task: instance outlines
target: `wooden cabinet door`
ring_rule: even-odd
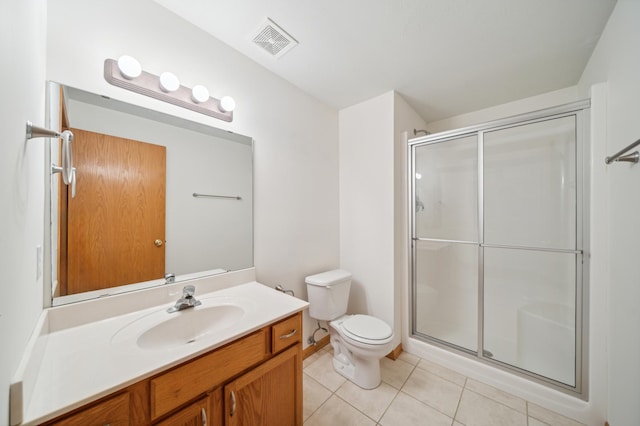
[[[302,390],[301,349],[300,345],[296,345],[278,355],[228,384],[224,387],[226,425],[247,426],[285,426],[302,425]]]
[[[208,426],[216,424],[211,419],[211,404],[210,397],[207,396],[194,403],[189,405],[162,421],[154,424],[156,426]]]

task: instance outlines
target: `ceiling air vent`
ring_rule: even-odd
[[[267,18],[253,36],[252,41],[266,52],[273,57],[279,58],[298,44],[298,42],[290,35],[269,18]]]

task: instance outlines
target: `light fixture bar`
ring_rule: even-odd
[[[181,85],[174,91],[168,92],[162,90],[159,77],[143,70],[139,76],[131,79],[126,78],[120,71],[117,61],[113,59],[106,59],[104,63],[104,77],[107,82],[115,86],[141,94],[185,108],[222,120],[228,122],[233,121],[233,111],[226,111],[221,107],[220,100],[210,97],[203,102],[195,103],[192,97],[193,90]]]

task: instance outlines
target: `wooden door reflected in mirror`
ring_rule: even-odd
[[[74,137],[74,164],[76,168],[77,186],[76,197],[61,197],[61,202],[67,202],[66,215],[60,219],[66,222],[66,232],[60,245],[62,255],[59,271],[66,271],[66,277],[60,276],[60,296],[162,278],[165,273],[165,210],[166,178],[166,147],[73,128]]]

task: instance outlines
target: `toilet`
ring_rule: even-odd
[[[380,366],[380,360],[392,350],[393,330],[387,323],[373,316],[357,314],[353,315],[346,315],[351,281],[351,273],[343,270],[333,270],[306,277],[305,281],[307,285],[309,306],[309,315],[314,319],[329,322],[330,341],[334,350],[333,364],[336,371],[360,387],[366,389],[376,388],[381,383]]]

